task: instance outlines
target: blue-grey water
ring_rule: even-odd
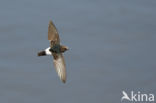
[[[120,103],[123,90],[129,93],[132,91],[144,93],[152,93],[156,95],[156,0],[95,0],[97,1],[89,0],[21,0],[1,0],[0,3],[0,103]],[[48,26],[49,20],[53,20],[59,32],[62,44],[66,45],[71,49],[64,54],[66,60],[67,70],[67,84],[62,84],[57,75],[53,66],[52,57],[37,57],[37,52],[46,48],[50,45],[47,39]]]

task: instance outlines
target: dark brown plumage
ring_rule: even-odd
[[[38,53],[38,56],[45,56],[46,54],[46,52],[44,51],[42,51]]]
[[[55,26],[52,21],[49,22],[48,31],[48,39],[50,42],[50,47],[48,48],[44,51],[39,52],[38,55],[38,56],[42,56],[51,54],[53,56],[53,60],[54,66],[58,75],[64,84],[66,81],[66,68],[65,61],[63,56],[63,52],[64,52],[69,49],[65,46],[61,45],[60,44],[60,40],[58,32]]]
[[[52,48],[55,44],[60,44],[60,40],[58,32],[55,26],[52,21],[49,22],[48,33],[48,39],[50,42]]]

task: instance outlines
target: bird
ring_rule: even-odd
[[[128,95],[125,91],[122,91],[123,97],[122,96],[121,101],[124,99],[126,99],[130,101],[131,101],[131,100]]]
[[[65,60],[63,54],[66,51],[70,49],[66,46],[60,44],[60,40],[58,31],[53,22],[52,21],[52,20],[49,21],[48,32],[48,39],[50,43],[50,47],[46,48],[46,49],[39,52],[38,51],[38,56],[45,56],[49,55],[53,56],[53,60],[54,68],[55,68],[58,75],[60,79],[63,83],[66,83],[66,67]]]

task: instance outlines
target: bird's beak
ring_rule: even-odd
[[[69,50],[68,46],[66,49]]]

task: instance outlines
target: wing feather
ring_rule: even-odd
[[[66,70],[65,61],[63,55],[64,54],[55,54],[53,53],[54,58],[53,62],[57,73],[58,73],[58,75],[63,83],[67,82],[66,81]]]
[[[60,40],[58,32],[53,22],[50,20],[48,28],[48,40],[50,41],[51,47],[56,44],[60,44]]]

